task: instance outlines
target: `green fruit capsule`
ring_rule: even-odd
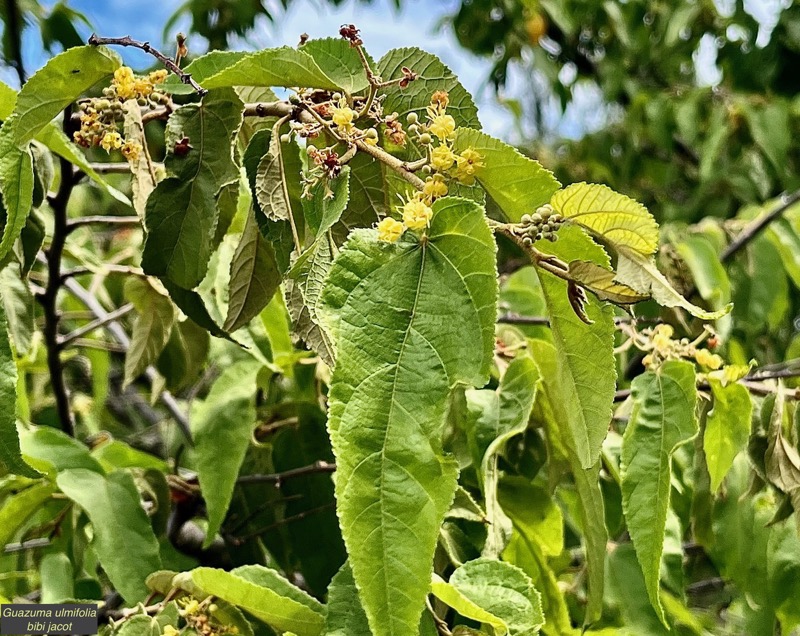
[[[419,120],[418,116],[416,112],[412,112],[407,115],[407,123],[411,125],[417,124]]]

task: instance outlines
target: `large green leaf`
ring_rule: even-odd
[[[250,54],[246,52],[213,50],[192,60],[183,70],[191,75],[193,79],[203,86],[206,79],[223,71]],[[164,91],[176,94],[190,94],[195,92],[193,87],[180,81],[180,77],[171,75],[161,86]]]
[[[580,405],[570,398],[571,392],[569,381],[564,375],[561,362],[555,348],[550,343],[529,340],[530,349],[540,371],[542,385],[537,397],[535,408],[543,419],[551,453],[559,452],[564,454],[573,476],[580,505],[580,518],[585,546],[588,588],[588,597],[585,619],[586,625],[599,619],[602,611],[607,536],[603,496],[599,483],[599,460],[591,468],[583,468],[574,444],[573,437],[563,422],[581,418]]]
[[[203,301],[203,300],[197,292],[185,289],[165,279],[163,282],[173,301],[196,325],[206,330],[212,335],[221,338],[231,340],[229,334],[219,327],[210,314]]]
[[[455,152],[461,152],[468,148],[476,150],[482,157],[483,166],[476,171],[477,180],[502,210],[508,219],[514,222],[520,221],[523,214],[531,214],[540,206],[549,202],[553,194],[559,189],[560,185],[551,172],[542,167],[538,162],[523,155],[516,149],[490,136],[476,130],[466,129],[457,129],[454,147]]]
[[[215,196],[222,186],[239,179],[239,171],[233,160],[231,142],[242,121],[242,104],[235,92],[229,89],[209,92],[200,104],[186,105],[175,111],[169,121],[167,131],[168,154],[164,164],[173,176],[159,183],[147,200],[145,219],[147,234],[142,260],[142,268],[149,274],[167,277],[176,284],[187,289],[195,287],[204,277],[212,251],[218,215]],[[192,147],[186,155],[180,156],[171,152],[175,142],[187,136]]]
[[[279,123],[276,123],[272,130],[267,153],[261,159],[258,165],[255,181],[255,196],[260,210],[272,221],[290,220],[293,214],[291,197],[289,187],[285,161],[283,155],[289,144],[281,142],[281,137]]]
[[[380,91],[385,95],[383,106],[385,113],[397,112],[404,119],[409,112],[416,112],[423,122],[426,116],[425,109],[430,104],[433,93],[437,91],[447,91],[449,98],[447,113],[453,116],[457,126],[480,128],[476,107],[469,93],[465,90],[451,70],[440,61],[436,56],[417,48],[408,47],[389,50],[377,64],[377,72],[385,82],[403,76],[402,67],[406,67],[418,74],[418,78],[403,88],[395,84]]]
[[[255,217],[255,213],[252,208],[248,213],[242,234],[231,264],[230,274],[228,311],[224,326],[225,331],[232,332],[245,325],[267,305],[280,286],[281,276],[272,246],[261,234]]]
[[[0,271],[0,295],[9,335],[13,349],[19,357],[25,356],[30,350],[35,327],[34,305],[35,301],[27,281],[23,277],[16,263],[11,263]]]
[[[336,83],[338,87],[347,93],[354,95],[366,90],[369,85],[363,64],[356,50],[344,38],[326,38],[310,40],[300,47],[300,51],[309,54],[327,77]],[[373,69],[374,64],[366,53]]]
[[[0,467],[11,473],[31,477],[37,476],[36,472],[22,460],[20,449],[20,445],[16,427],[17,372],[15,359],[10,344],[4,305],[0,302]]]
[[[49,471],[53,469],[58,472],[75,468],[85,469],[101,474],[105,474],[102,466],[91,454],[88,448],[78,440],[54,428],[45,426],[20,428],[20,445],[22,453],[29,458],[29,462],[42,471]]]
[[[665,529],[669,505],[672,456],[676,448],[693,437],[697,431],[695,413],[696,395],[694,366],[685,361],[667,361],[659,368],[639,376],[632,382],[633,411],[624,435],[621,464],[623,508],[627,525],[644,577],[650,601],[662,621],[666,624],[659,596],[659,582]]]
[[[616,192],[604,185],[581,183],[575,183],[555,193],[550,202],[554,209],[570,221],[583,227],[616,249],[623,247],[647,255],[655,253],[658,248],[658,226],[655,220],[643,205],[632,199]]]
[[[109,79],[121,64],[121,59],[116,53],[105,47],[83,46],[69,49],[51,59],[24,84],[18,95],[14,113],[18,115],[18,121],[15,132],[14,141],[19,144],[29,141],[56,116],[82,94],[100,82]]]
[[[149,280],[131,276],[125,283],[125,295],[134,306],[138,314],[133,327],[130,345],[125,355],[124,376],[124,385],[131,383],[149,366],[155,363],[168,341],[176,318],[176,313],[173,304],[167,294],[156,288]]]
[[[105,476],[90,470],[75,468],[58,473],[57,484],[62,491],[86,511],[92,523],[93,531],[92,545],[110,581],[128,603],[133,604],[146,598],[149,592],[144,582],[149,574],[161,568],[158,543],[148,518],[140,503],[138,492],[131,474],[120,470]]]
[[[535,589],[529,577],[520,569],[510,564],[485,557],[465,563],[454,571],[446,585],[434,580],[433,593],[464,616],[491,625],[498,636],[535,636],[544,623],[539,593]]]
[[[328,598],[324,636],[372,636],[365,613],[360,601],[349,563],[345,563],[332,580],[328,592]]]
[[[5,222],[0,243],[0,261],[6,257],[24,227],[33,204],[34,176],[32,156],[27,145],[21,147],[15,142],[14,138],[19,122],[18,117],[13,116],[4,122],[0,131],[0,189],[2,193],[2,201],[5,212]]]
[[[314,238],[319,239],[339,221],[348,204],[350,188],[350,168],[346,165],[338,177],[329,182],[321,181],[310,190],[310,197],[303,197],[302,202],[305,219],[311,231]],[[330,190],[330,195],[326,197],[326,188]]]
[[[313,88],[335,90],[339,88],[336,82],[326,75],[309,54],[290,47],[285,46],[280,48],[267,49],[250,54],[219,72],[203,80],[203,86],[208,89],[237,86],[292,87]]]
[[[616,385],[615,361],[613,350],[614,328],[612,307],[603,303],[589,302],[584,310],[594,324],[587,324],[576,314],[570,302],[566,283],[548,272],[537,269],[546,301],[553,339],[560,362],[558,366],[559,382],[564,392],[563,399],[573,405],[569,418],[560,423],[571,433],[572,443],[583,468],[589,468],[596,463],[609,426]],[[568,262],[579,257],[602,263],[606,258],[602,250],[577,228],[565,228],[560,234],[559,242],[541,247]]]
[[[420,241],[408,235],[396,244],[379,243],[376,230],[355,231],[334,262],[321,298],[337,349],[337,362],[331,383],[329,427],[337,461],[336,490],[341,523],[356,582],[375,636],[415,635],[430,583],[433,556],[439,529],[456,487],[457,465],[442,453],[441,437],[450,391],[457,384],[482,386],[487,379],[493,349],[496,296],[495,244],[481,207],[463,199],[444,198],[436,201],[427,240]]]
[[[215,382],[205,400],[193,404],[191,418],[193,437],[195,442],[196,466],[201,488],[208,510],[208,529],[205,544],[212,543],[225,517],[235,485],[256,421],[255,399],[256,393],[256,376],[260,368],[258,363],[248,360],[229,366]],[[220,453],[223,449],[225,453],[224,461],[220,461]]]
[[[197,568],[189,573],[177,576],[176,581],[200,598],[213,595],[238,607],[280,631],[290,631],[299,636],[319,636],[324,626],[324,608],[320,603],[292,585],[273,570],[259,566],[244,566],[229,572],[205,567]]]
[[[510,363],[503,376],[497,391],[471,389],[466,391],[467,409],[467,434],[474,465],[478,469],[484,492],[486,515],[490,525],[483,555],[498,558],[511,536],[511,522],[500,507],[497,497],[497,488],[499,479],[498,458],[509,438],[525,431],[539,381],[538,369],[530,357],[520,355]]]
[[[713,407],[707,418],[703,440],[705,455],[711,480],[711,492],[717,491],[737,454],[746,448],[751,426],[752,401],[746,387],[735,382],[724,385],[719,381],[711,379],[709,382],[714,400]]]

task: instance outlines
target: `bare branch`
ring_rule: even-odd
[[[722,262],[727,262],[739,251],[743,248],[771,223],[785,212],[796,203],[800,200],[800,189],[790,194],[784,193],[781,197],[781,203],[775,208],[769,212],[756,218],[749,224],[744,229],[726,248],[722,253],[720,258]]]
[[[99,318],[84,326],[79,328],[68,334],[59,338],[58,345],[62,349],[71,342],[84,336],[99,328],[104,326],[109,323],[114,321],[128,313],[133,309],[133,305],[129,303]]]
[[[133,225],[137,226],[141,225],[141,219],[137,216],[113,216],[91,215],[69,220],[66,225],[68,234],[69,233],[80,227],[93,224],[124,225]],[[111,166],[116,164],[107,164]]]
[[[285,471],[281,473],[245,475],[237,479],[237,484],[268,483],[272,483],[279,485],[285,480],[312,474],[327,473],[333,473],[336,469],[336,465],[331,463],[320,460],[309,465]]]

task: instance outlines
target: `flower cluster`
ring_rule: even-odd
[[[236,626],[223,625],[212,616],[218,609],[209,596],[206,600],[200,602],[193,598],[186,598],[178,601],[179,606],[178,613],[186,623],[187,633],[195,633],[200,636],[235,636],[240,632]],[[162,636],[178,636],[182,631],[171,625],[167,625],[164,629]]]
[[[81,128],[73,134],[73,138],[76,143],[84,147],[98,146],[109,152],[117,149],[130,161],[136,161],[143,149],[141,144],[134,140],[124,139],[118,131],[119,124],[124,120],[123,103],[129,100],[136,100],[139,106],[153,108],[159,105],[169,103],[170,97],[156,88],[167,79],[167,70],[159,70],[142,77],[136,77],[130,68],[123,66],[116,70],[111,85],[103,90],[103,97],[91,99],[80,103],[80,116]]]
[[[724,360],[718,355],[713,353],[706,348],[697,346],[707,337],[708,331],[691,343],[688,338],[673,339],[674,331],[672,325],[660,324],[651,329],[643,331],[643,335],[649,338],[649,343],[644,346],[649,352],[642,361],[644,365],[649,368],[657,367],[664,361],[673,359],[692,359],[699,365],[708,370],[718,370],[723,366]]]

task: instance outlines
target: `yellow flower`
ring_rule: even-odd
[[[117,95],[123,99],[131,99],[137,97],[136,88],[136,81],[134,77],[132,69],[129,67],[123,66],[115,71],[113,84]]]
[[[707,349],[700,349],[695,352],[695,359],[697,363],[704,367],[714,370],[719,369],[723,364],[723,360],[719,355],[710,353]]]
[[[128,140],[122,145],[121,150],[122,154],[130,161],[132,162],[137,160],[142,150],[142,146],[138,143],[133,141]]]
[[[171,625],[168,625],[164,627],[164,632],[163,630],[162,636],[176,636],[180,633],[178,629]]]
[[[140,78],[134,81],[134,90],[137,96],[138,97],[143,96],[145,97],[150,95],[153,91],[153,86],[149,80]]]
[[[347,130],[352,126],[352,123],[356,112],[347,106],[343,106],[339,107],[331,107],[332,120],[334,124],[340,128]]]
[[[445,144],[443,144],[433,149],[431,156],[431,166],[438,171],[445,171],[450,169],[456,161],[456,157],[451,148]]]
[[[455,131],[455,120],[451,115],[441,114],[433,118],[428,130],[437,137],[442,140],[450,138]]]
[[[378,238],[381,241],[393,243],[399,239],[405,230],[405,226],[398,221],[390,217],[387,217],[377,224]]]
[[[471,148],[466,148],[460,155],[456,157],[457,164],[454,176],[462,183],[466,185],[470,185],[474,184],[476,171],[483,166],[482,157],[478,152]]]
[[[103,137],[100,145],[107,151],[114,149],[118,149],[123,145],[122,139],[119,133],[115,132],[107,132]]]
[[[425,203],[418,199],[412,199],[403,206],[403,221],[408,228],[414,230],[420,230],[428,226],[433,213],[432,209]]]
[[[199,602],[195,599],[192,599],[185,603],[183,609],[179,609],[179,614],[182,616],[188,616],[197,613],[200,608]]]
[[[134,80],[134,76],[133,72],[131,68],[126,66],[122,66],[114,72],[114,81],[118,83],[124,83],[129,82]]]
[[[151,72],[148,77],[149,80],[152,84],[157,85],[162,83],[166,80],[168,75],[168,70],[162,69]]]
[[[442,175],[437,174],[427,178],[422,191],[427,200],[432,201],[440,197],[447,195],[448,191],[448,188]]]

